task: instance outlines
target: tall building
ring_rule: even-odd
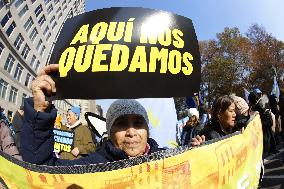
[[[11,115],[23,104],[23,99],[32,95],[30,89],[32,80],[36,77],[36,73],[44,66],[47,64],[59,33],[65,21],[69,18],[85,12],[85,0],[0,0],[0,58],[0,104],[4,109],[6,114]],[[67,109],[74,105],[81,106],[86,112],[92,103],[85,100],[65,100],[61,101],[54,101],[61,114],[66,113]]]

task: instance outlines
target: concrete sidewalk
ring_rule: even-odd
[[[265,167],[263,180],[262,180],[260,189],[261,188],[266,189],[284,189],[284,164],[280,162],[284,159],[284,146],[282,141],[281,144],[277,146],[278,153],[270,155],[264,159],[264,167]]]

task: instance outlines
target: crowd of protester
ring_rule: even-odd
[[[188,112],[187,116],[190,118],[183,127],[180,139],[180,145],[188,145],[197,146],[201,144],[205,141],[215,139],[237,131],[242,131],[246,126],[251,115],[253,115],[256,110],[259,114],[261,119],[263,134],[263,156],[264,158],[271,154],[274,154],[278,152],[276,148],[281,141],[284,141],[284,133],[282,128],[284,117],[284,91],[281,91],[279,100],[274,94],[268,95],[262,93],[260,89],[256,88],[251,91],[247,100],[234,94],[221,96],[215,100],[209,113],[209,119],[202,123],[205,127],[201,130],[198,130],[200,124],[199,120],[196,120],[199,124],[195,124],[196,129],[192,129],[191,117],[197,117]],[[192,130],[196,131],[191,133],[190,137],[187,137],[185,142],[185,136],[187,136],[188,131]],[[195,114],[199,115],[199,111]],[[193,109],[191,108],[187,110]]]
[[[54,82],[48,74],[51,72],[58,71],[58,65],[49,65],[42,70],[32,84],[32,90],[33,98],[25,99],[24,112],[22,107],[15,115],[13,121],[14,127],[9,126],[3,112],[1,110],[0,129],[0,150],[20,160],[36,164],[55,165],[77,165],[112,162],[119,160],[137,157],[153,153],[164,149],[159,147],[156,141],[149,136],[149,121],[147,113],[145,109],[138,101],[127,99],[114,101],[109,108],[106,115],[106,123],[108,138],[102,145],[96,147],[90,129],[79,121],[80,113],[79,107],[73,107],[67,111],[67,124],[60,127],[61,130],[75,132],[74,146],[71,152],[57,152],[57,157],[54,153],[54,136],[52,131],[54,128],[54,123],[57,116],[57,111],[55,107],[45,100],[45,94],[51,94],[57,90]],[[243,98],[232,94],[224,95],[217,97],[211,107],[207,110],[202,106],[194,108],[190,108],[185,111],[188,120],[183,127],[179,143],[183,146],[187,145],[195,147],[200,145],[206,141],[219,138],[238,131],[242,132],[251,116],[255,111],[259,112],[261,120],[263,133],[263,158],[277,151],[276,147],[284,138],[282,127],[284,118],[284,95],[283,90],[279,99],[272,95],[263,94],[260,89],[256,88],[249,94],[247,101]]]

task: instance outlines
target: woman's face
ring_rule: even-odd
[[[230,128],[234,127],[235,123],[236,114],[235,111],[235,105],[233,102],[224,112],[220,112],[218,117],[221,125],[226,128]]]
[[[111,128],[111,139],[115,147],[120,149],[127,153],[129,157],[135,157],[143,155],[145,151],[147,142],[148,134],[148,127],[146,122],[143,117],[142,117],[138,115],[127,115],[117,118]]]

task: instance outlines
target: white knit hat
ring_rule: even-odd
[[[145,109],[138,101],[131,99],[121,99],[113,102],[110,106],[106,114],[106,127],[108,134],[109,137],[110,135],[111,128],[116,119],[120,117],[120,116],[133,114],[140,115],[144,118],[148,125],[149,122],[146,110]]]
[[[189,117],[196,116],[198,120],[199,118],[199,111],[195,108],[191,108],[187,110],[187,113]]]

